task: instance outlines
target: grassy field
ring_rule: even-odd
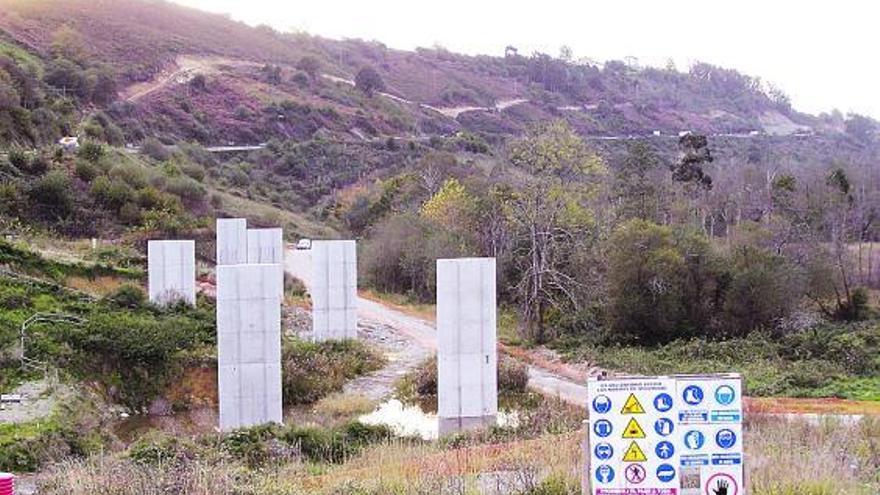
[[[279,463],[252,469],[229,457],[196,457],[158,464],[137,462],[123,456],[103,456],[60,464],[40,478],[41,493],[52,495],[188,493],[207,494],[418,494],[450,493],[475,494],[487,486],[500,489],[501,493],[552,494],[577,494],[581,468],[581,432],[574,431],[561,434],[546,434],[534,438],[497,442],[476,443],[455,439],[431,443],[391,440],[378,443],[340,464],[311,463],[295,455]],[[818,424],[773,418],[751,418],[745,427],[750,492],[755,495],[874,495],[880,490],[880,422],[869,420],[850,425],[829,421]]]

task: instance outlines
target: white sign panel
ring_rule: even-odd
[[[676,444],[676,419],[678,415],[675,380],[667,377],[634,377],[618,379],[589,379],[588,384],[588,405],[590,416],[590,456],[589,471],[593,495],[679,495],[679,448]]]
[[[677,435],[681,446],[681,495],[741,495],[745,493],[743,474],[742,383],[740,376],[732,374],[709,376],[676,376],[679,406]]]

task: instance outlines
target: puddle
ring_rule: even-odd
[[[426,407],[420,403],[407,404],[398,399],[391,399],[379,405],[373,412],[358,417],[359,422],[370,425],[383,425],[389,427],[397,436],[408,437],[416,437],[425,440],[436,440],[439,436],[439,420],[434,408]],[[519,427],[519,411],[515,410],[499,410],[496,425],[504,427]]]

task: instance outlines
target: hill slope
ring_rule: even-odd
[[[49,107],[60,89],[64,96],[71,94],[68,78],[59,77],[58,59],[68,59],[84,73],[82,85],[93,85],[100,68],[113,76],[114,85],[98,97],[87,97],[88,91],[74,91],[79,111],[103,109],[122,130],[121,140],[137,142],[152,134],[167,140],[187,139],[209,144],[232,142],[258,143],[271,138],[309,139],[321,131],[341,139],[386,136],[448,135],[464,128],[491,138],[521,133],[529,123],[560,117],[585,135],[670,134],[691,130],[710,134],[764,132],[771,134],[838,132],[845,127],[841,117],[819,119],[792,110],[783,94],[765,92],[758,79],[706,64],[697,64],[686,73],[670,69],[640,68],[612,61],[602,66],[578,65],[541,54],[522,56],[511,50],[503,57],[457,55],[440,49],[409,52],[390,49],[376,42],[330,40],[301,34],[282,34],[265,27],[253,28],[220,15],[208,14],[162,1],[0,0],[0,49],[13,59],[4,65],[32,66],[33,85],[43,89],[31,102],[18,97],[21,108],[31,111],[42,102]],[[376,69],[386,85],[386,94],[368,98],[350,86],[357,72],[366,65]],[[64,132],[76,132],[75,119],[53,131],[6,133],[10,140],[39,141]],[[313,64],[299,63],[307,56]]]

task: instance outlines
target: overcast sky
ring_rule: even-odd
[[[680,70],[686,70],[692,61],[699,60],[735,69],[773,83],[788,93],[797,109],[817,113],[837,108],[845,112],[854,111],[880,118],[880,68],[875,51],[880,43],[880,2],[869,0],[724,0],[540,0],[525,2],[497,0],[355,0],[351,1],[333,0],[174,0],[179,3],[214,12],[226,13],[249,24],[267,24],[284,31],[297,30],[332,38],[360,38],[380,41],[393,48],[407,49],[438,44],[456,53],[502,55],[506,45],[516,46],[522,55],[537,50],[557,56],[562,45],[571,47],[576,58],[587,57],[597,61],[635,56],[643,64],[664,66],[671,57]]]

